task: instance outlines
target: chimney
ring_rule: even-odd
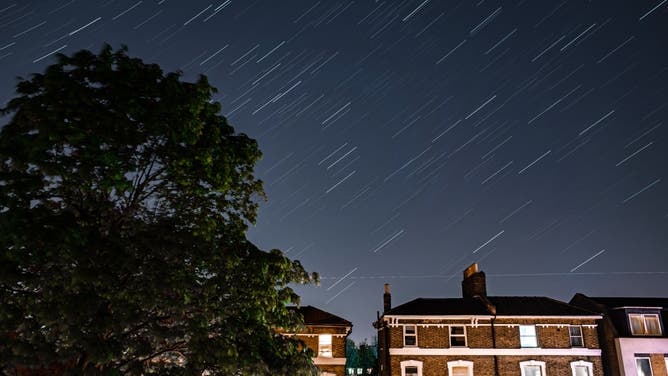
[[[463,273],[464,278],[462,282],[462,293],[464,298],[471,298],[477,296],[486,297],[486,278],[484,272],[478,270],[478,264],[473,262]]]
[[[386,283],[384,285],[383,306],[383,313],[385,313],[391,309],[391,302],[390,285]]]

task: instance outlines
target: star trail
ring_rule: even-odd
[[[129,46],[129,53],[168,71],[182,70],[184,80],[192,81],[204,73],[219,91],[215,99],[236,130],[257,139],[264,155],[255,172],[263,181],[269,201],[261,203],[258,222],[249,232],[249,238],[263,248],[278,248],[321,275],[321,286],[298,287],[303,302],[352,320],[354,339],[371,338],[376,310],[382,309],[382,283],[392,283],[395,304],[417,297],[459,296],[461,271],[472,262],[481,262],[491,295],[539,295],[568,300],[574,294],[664,296],[668,278],[668,147],[668,4],[667,0],[534,2],[528,1],[439,1],[433,0],[371,1],[167,0],[11,1],[0,2],[0,102],[5,103],[13,96],[16,77],[42,71],[60,53],[68,54],[85,48],[98,52],[104,43]]]

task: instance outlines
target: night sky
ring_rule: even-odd
[[[568,301],[576,291],[591,295],[667,296],[668,273],[668,0],[523,1],[358,0],[354,1],[126,0],[69,0],[47,1],[0,0],[0,104],[13,97],[17,76],[25,77],[55,62],[55,53],[70,53],[85,48],[98,52],[106,42],[117,48],[127,43],[130,55],[161,65],[165,71],[181,70],[188,82],[205,73],[220,92],[215,98],[236,130],[257,139],[264,155],[255,172],[264,182],[269,201],[261,203],[258,224],[249,231],[250,239],[264,249],[278,248],[321,275],[321,285],[297,288],[302,301],[353,321],[353,339],[371,338],[376,311],[382,309],[383,283],[391,283],[394,305],[419,297],[459,297],[462,269],[476,261],[486,273],[489,295],[542,295]]]

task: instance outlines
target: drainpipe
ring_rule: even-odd
[[[486,310],[493,316],[491,320],[492,342],[492,346],[494,350],[496,347],[495,322],[497,315],[497,310],[495,305],[488,299],[486,295],[477,295],[473,298],[478,298],[485,306]],[[498,359],[497,354],[493,355],[494,363],[494,371],[495,376],[499,376],[498,363]]]
[[[493,349],[496,349],[496,341],[495,330],[495,326],[494,326],[496,318],[496,313],[491,320],[491,327],[492,335]],[[499,376],[498,362],[498,358],[496,354],[496,352],[493,357],[494,359],[494,368],[495,376]]]

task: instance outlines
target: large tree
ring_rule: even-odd
[[[246,239],[247,226],[255,220],[258,197],[263,197],[262,183],[252,175],[254,165],[261,155],[256,142],[243,134],[237,134],[220,113],[220,105],[211,99],[215,90],[202,75],[196,83],[182,82],[179,73],[163,73],[160,67],[128,56],[125,48],[114,50],[107,45],[98,55],[84,50],[69,56],[59,55],[57,63],[17,84],[17,95],[1,112],[10,117],[0,134],[0,370],[81,374],[156,373],[167,374],[309,374],[311,354],[295,340],[278,334],[276,329],[292,332],[301,322],[285,305],[299,302],[291,283],[308,283],[317,279],[276,249],[265,253]]]

